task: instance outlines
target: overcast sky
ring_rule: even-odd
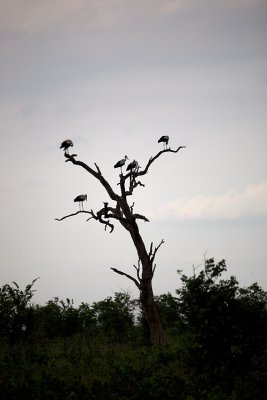
[[[147,245],[165,240],[157,255],[154,283],[155,294],[173,292],[180,284],[177,268],[191,276],[194,266],[202,269],[204,254],[217,260],[226,259],[229,274],[236,275],[241,285],[246,286],[256,281],[267,290],[267,89],[267,2],[263,0],[103,0],[0,0],[0,125],[1,145],[0,170],[0,231],[1,264],[0,285],[14,281],[23,287],[37,277],[35,302],[44,303],[55,296],[73,298],[76,303],[98,301],[120,290],[128,290],[136,297],[138,293],[131,281],[112,272],[109,268],[114,267],[134,274],[133,264],[137,264],[137,255],[128,233],[118,224],[111,235],[96,221],[86,222],[86,216],[81,215],[58,222],[54,219],[79,210],[73,199],[80,193],[88,193],[87,209],[97,211],[109,198],[97,181],[80,168],[65,161],[60,145],[64,139],[72,139],[77,157],[93,167],[95,161],[116,191],[119,172],[112,166],[127,154],[131,161],[134,157],[142,166],[163,147],[156,142],[161,135],[169,135],[171,149],[185,144],[186,148],[176,154],[163,154],[152,166],[143,180],[145,187],[138,187],[131,201],[135,201],[135,211],[148,216],[150,223],[140,222],[140,228]]]

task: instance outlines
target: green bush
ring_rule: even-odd
[[[166,331],[167,342],[165,346],[151,347],[144,345],[143,328],[135,322],[138,302],[130,298],[129,294],[122,292],[91,305],[83,303],[77,308],[71,299],[62,300],[55,298],[43,306],[34,306],[32,302],[34,281],[22,291],[17,284],[3,286],[0,290],[0,398],[4,400],[44,400],[84,400],[144,400],[265,400],[267,391],[267,294],[257,283],[245,288],[240,288],[235,276],[225,280],[220,277],[226,269],[225,261],[216,263],[211,259],[205,262],[203,271],[191,277],[181,275],[182,286],[176,291],[175,297],[169,293],[156,298],[159,313]]]

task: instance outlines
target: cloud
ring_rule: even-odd
[[[21,31],[25,33],[34,33],[53,28],[57,29],[64,27],[64,30],[72,31],[78,28],[87,30],[103,28],[114,26],[119,22],[131,21],[133,17],[140,15],[146,16],[167,15],[176,11],[185,0],[140,0],[133,3],[131,0],[93,0],[89,1],[85,0],[47,0],[43,2],[37,2],[34,0],[29,0],[25,3],[20,0],[15,0],[11,2],[7,0],[0,0],[0,22],[1,30],[16,31]]]
[[[38,2],[31,0],[22,3],[20,0],[15,0],[11,2],[7,0],[2,0],[0,3],[0,20],[1,30],[28,33],[33,33],[44,30],[44,28],[48,28],[52,26],[59,25],[64,22],[67,22],[71,16],[74,18],[82,11],[85,2],[81,0],[72,1],[68,0],[48,0],[44,2]]]
[[[25,1],[17,0],[0,0],[0,30],[6,32],[22,32],[28,34],[34,34],[38,32],[44,32],[51,33],[53,30],[66,32],[81,31],[89,31],[97,29],[106,29],[112,27],[118,28],[118,24],[125,25],[131,24],[133,20],[139,21],[145,19],[150,19],[167,18],[174,15],[179,12],[183,12],[187,10],[199,10],[238,9],[248,7],[257,7],[265,2],[262,0],[233,0],[230,2],[218,2],[214,3],[209,0],[137,0],[134,2],[131,0],[51,0],[42,1],[30,0]]]
[[[147,216],[152,220],[199,220],[203,219],[214,220],[258,219],[267,217],[267,183],[264,182],[259,184],[251,184],[241,190],[234,189],[220,195],[198,195],[191,198],[187,198],[178,199],[172,202],[168,202],[156,210],[147,212]]]

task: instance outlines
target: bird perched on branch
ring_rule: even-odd
[[[135,160],[134,160],[130,163],[129,163],[126,170],[128,171],[132,171],[137,169],[138,165],[138,162]]]
[[[69,155],[69,151],[68,149],[73,146],[73,144],[72,140],[66,139],[68,140],[63,141],[60,147],[60,149],[63,148],[65,152],[67,152]]]
[[[87,202],[87,194],[80,194],[82,195],[78,195],[74,200],[74,202],[79,202],[79,210],[81,211],[85,210],[83,208],[83,203],[86,199]]]
[[[167,150],[167,146],[169,141],[169,136],[165,136],[167,135],[163,136],[158,140],[158,143],[163,142],[163,149],[164,147],[164,143],[165,145]]]
[[[124,158],[125,159],[122,159],[115,164],[114,167],[115,168],[121,168],[121,174],[122,172],[122,167],[125,163],[128,158],[126,154]]]

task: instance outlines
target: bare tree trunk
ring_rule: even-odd
[[[152,287],[152,279],[146,279],[141,282],[140,299],[141,305],[145,315],[149,331],[149,341],[150,345],[161,345],[165,343],[165,336],[164,332],[158,313],[155,303],[154,298]]]
[[[165,335],[156,306],[152,287],[152,281],[154,272],[153,267],[153,262],[157,248],[152,253],[152,245],[149,254],[147,251],[144,244],[142,237],[141,237],[137,223],[134,221],[131,225],[129,230],[140,260],[142,265],[142,275],[139,279],[140,283],[139,287],[140,293],[140,301],[143,312],[144,312],[149,332],[149,341],[150,345],[160,345],[165,343]]]

